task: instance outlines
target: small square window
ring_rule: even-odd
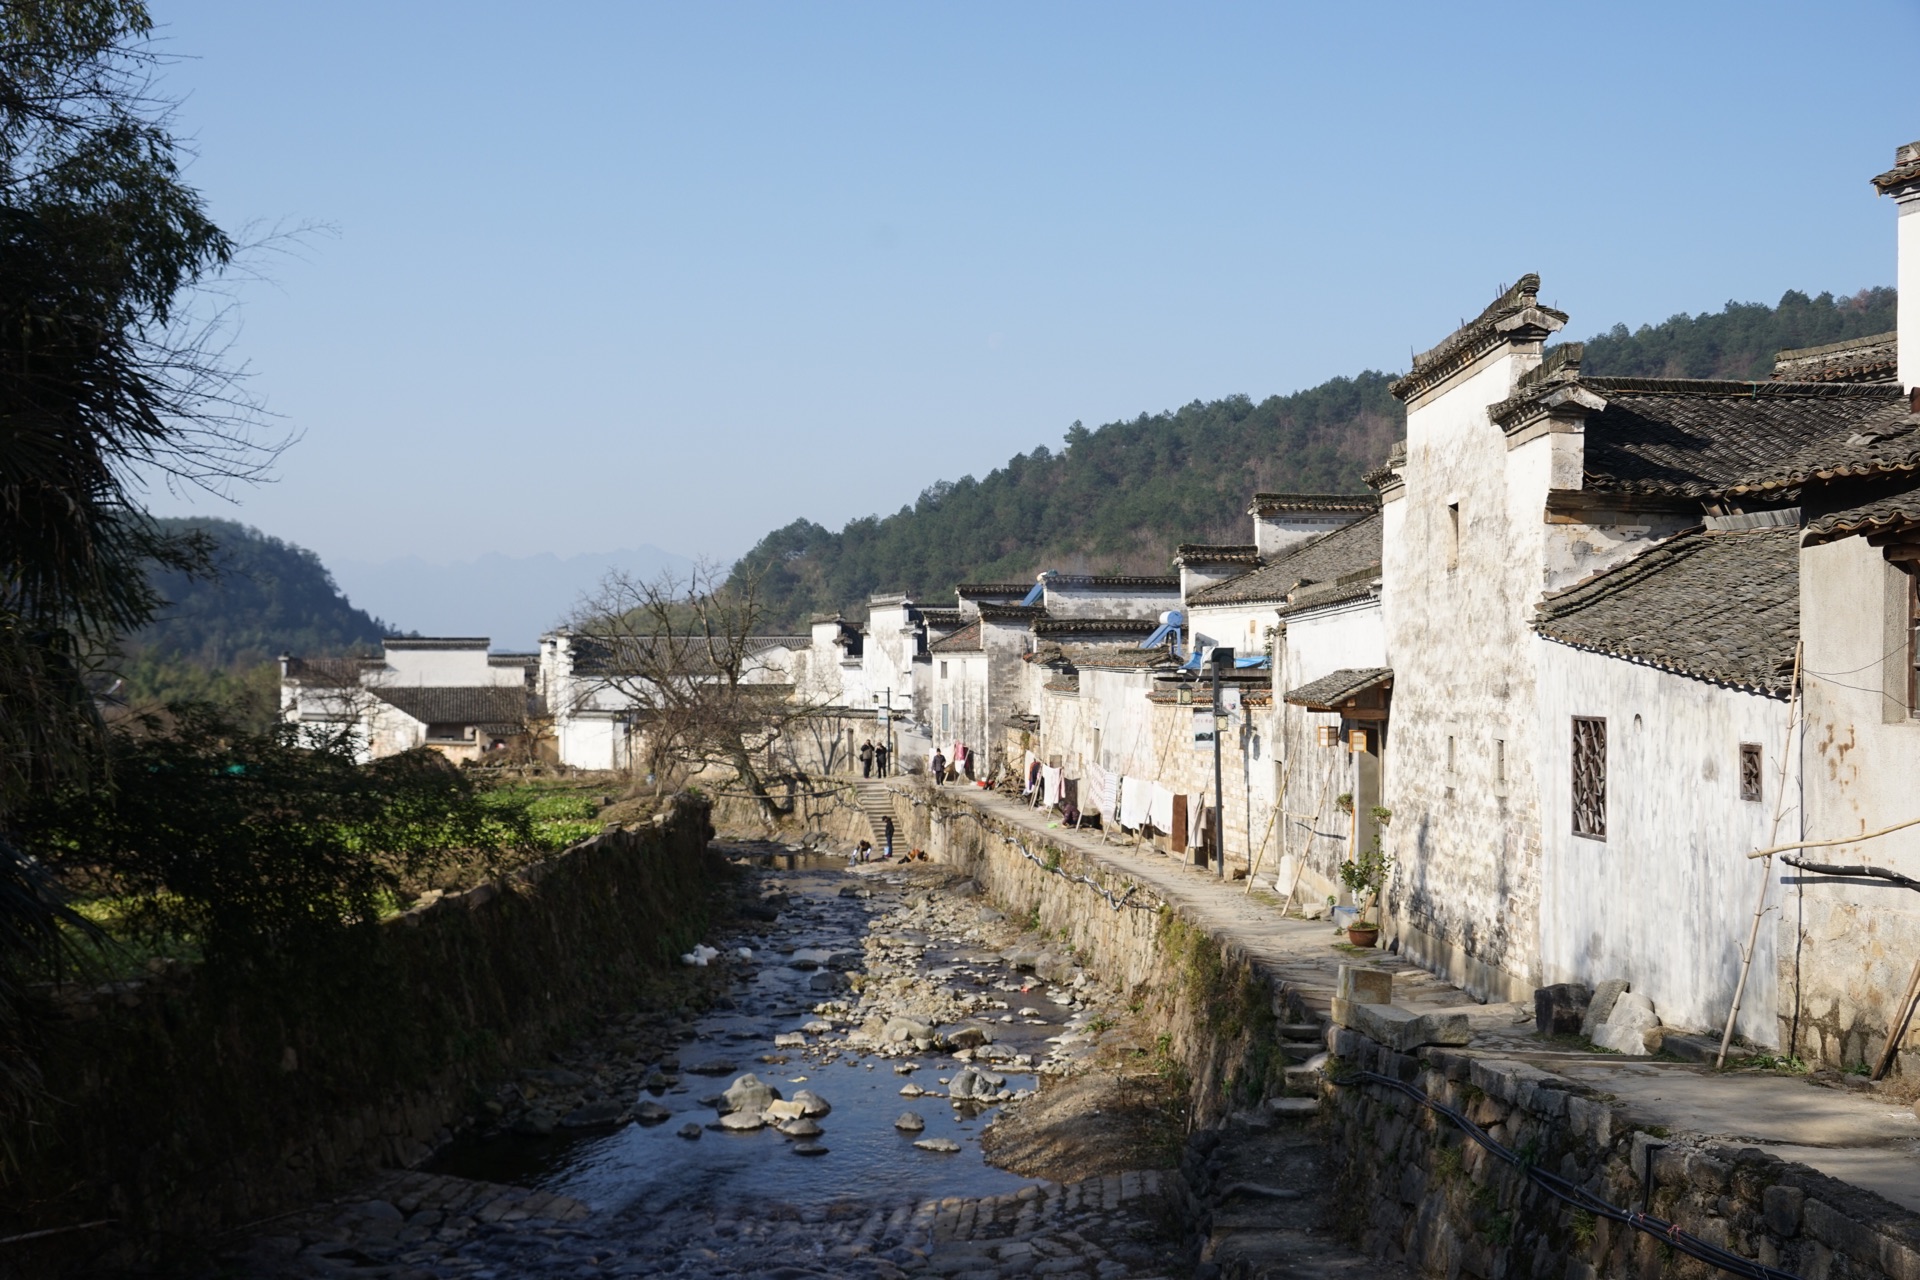
[[[1740,798],[1744,801],[1758,802],[1762,799],[1763,791],[1762,768],[1762,750],[1759,744],[1741,744],[1739,748],[1739,772]]]

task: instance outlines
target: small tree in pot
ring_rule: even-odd
[[[1370,947],[1376,943],[1380,929],[1379,920],[1369,921],[1366,916],[1378,903],[1394,861],[1384,853],[1380,833],[1377,827],[1369,846],[1353,858],[1342,863],[1340,869],[1341,881],[1359,906],[1355,923],[1348,928],[1349,939],[1354,945]],[[1391,810],[1376,806],[1369,810],[1379,826],[1383,827],[1391,820]]]

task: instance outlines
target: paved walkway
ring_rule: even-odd
[[[1762,1148],[1920,1212],[1920,1116],[1875,1088],[1828,1087],[1800,1077],[1754,1072],[1719,1073],[1693,1064],[1572,1050],[1544,1042],[1533,1033],[1533,1009],[1518,1003],[1484,1004],[1409,962],[1381,952],[1366,962],[1395,972],[1394,1003],[1421,1012],[1467,1012],[1475,1036],[1469,1052],[1497,1054],[1575,1079],[1616,1097],[1637,1123]],[[1291,985],[1310,1009],[1326,1016],[1341,963],[1352,963],[1352,952],[1341,950],[1328,922],[1283,918],[1274,895],[1214,875],[1146,846],[1058,825],[1056,816],[979,789],[950,788],[948,795],[1147,885],[1193,920],[1239,946],[1272,980]]]

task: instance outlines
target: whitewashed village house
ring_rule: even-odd
[[[457,761],[471,761],[520,741],[528,731],[536,655],[489,652],[487,638],[386,637],[379,657],[311,659],[282,655],[281,718],[313,734],[349,733],[363,758],[377,758],[424,746]]]

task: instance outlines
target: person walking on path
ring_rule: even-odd
[[[877,774],[882,777],[888,776],[888,768],[890,756],[890,748],[883,742],[874,747],[874,757]]]
[[[892,860],[893,854],[894,820],[890,815],[882,819],[882,860]]]
[[[943,785],[945,772],[947,764],[946,758],[936,747],[931,760],[931,769],[934,786]]]
[[[876,754],[875,748],[872,742],[869,740],[864,742],[859,752],[859,756],[863,777],[872,778]]]

